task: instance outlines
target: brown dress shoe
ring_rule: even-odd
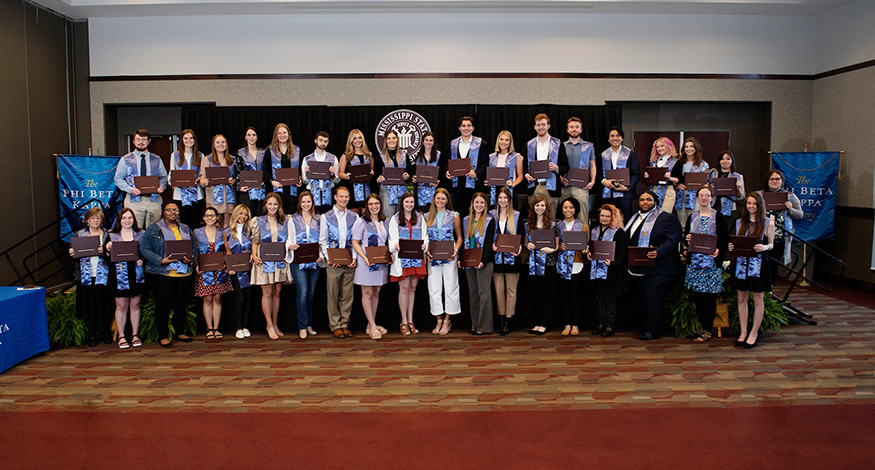
[[[332,333],[335,338],[337,338],[341,339],[345,337],[345,335],[342,328],[340,328],[332,330]]]
[[[342,330],[345,337],[353,337],[353,333],[348,328],[344,327]]]

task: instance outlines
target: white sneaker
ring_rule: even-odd
[[[237,330],[235,336],[236,338],[241,339],[245,338],[245,335],[244,330]]]
[[[248,329],[244,328],[242,331],[244,336],[246,337],[250,337],[251,335],[250,331]]]
[[[312,327],[307,327],[307,331],[310,336],[314,336],[318,334]]]

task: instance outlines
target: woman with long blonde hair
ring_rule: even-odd
[[[365,200],[369,194],[374,192],[373,185],[374,181],[359,183],[350,183],[351,176],[348,170],[349,166],[356,165],[369,164],[371,168],[370,172],[373,177],[374,173],[374,163],[371,152],[368,147],[361,129],[354,129],[349,132],[344,153],[340,158],[338,175],[342,181],[346,181],[346,185],[351,191],[351,196],[348,208],[357,214],[361,215],[365,206]]]
[[[485,193],[478,192],[473,195],[468,215],[462,221],[464,232],[464,249],[482,249],[479,266],[464,268],[468,284],[469,294],[469,304],[471,319],[471,333],[477,335],[493,334],[493,321],[491,289],[494,255],[492,248],[495,230],[495,222],[487,212],[488,207]]]
[[[457,264],[456,263],[458,251],[462,243],[461,221],[458,213],[453,210],[448,191],[443,188],[437,188],[426,218],[426,224],[429,242],[442,241],[454,241],[454,253],[451,259],[447,260],[432,259],[431,253],[427,253],[428,262],[428,284],[431,312],[437,319],[436,326],[431,333],[445,335],[451,331],[451,322],[450,317],[461,312]]]
[[[384,211],[387,216],[394,215],[398,210],[398,200],[400,196],[406,192],[406,185],[392,185],[384,184],[385,178],[383,175],[384,168],[388,167],[405,168],[403,175],[405,181],[409,180],[413,172],[413,164],[407,157],[406,149],[401,148],[398,135],[394,130],[390,130],[386,133],[380,153],[382,158],[375,160],[374,171],[377,176],[377,181],[380,185],[380,195],[383,202]]]
[[[220,213],[219,227],[226,227],[230,220],[230,215],[236,203],[236,193],[233,187],[236,180],[236,164],[228,149],[228,142],[224,135],[218,134],[213,137],[211,145],[211,154],[202,160],[200,182],[205,189],[206,195],[206,206],[215,208]],[[210,167],[229,167],[229,176],[227,184],[223,183],[214,185],[210,185],[206,176],[206,170]]]

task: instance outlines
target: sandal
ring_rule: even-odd
[[[134,347],[138,347],[142,346],[142,342],[141,341],[137,335],[133,335],[131,345]]]
[[[705,330],[699,330],[695,332],[697,336],[694,339],[695,342],[705,342],[711,339],[712,335],[708,332]]]
[[[405,336],[409,336],[411,333],[408,324],[404,323],[400,323],[400,332]]]
[[[126,341],[125,337],[121,336],[118,341],[118,347],[121,349],[126,349],[130,347],[129,343]]]
[[[436,335],[440,334],[441,328],[442,330],[443,319],[439,318],[438,317],[436,325],[432,332],[432,334]]]
[[[440,335],[444,335],[448,334],[451,330],[451,321],[449,318],[445,319],[439,333]]]
[[[213,330],[214,334],[214,338],[217,339],[221,339],[223,338],[223,334],[217,329],[215,329]]]
[[[214,329],[208,329],[206,335],[205,334],[205,339],[215,339]]]
[[[408,327],[411,334],[415,335],[420,333],[421,332],[417,329],[416,329],[415,325],[412,322],[408,324]]]

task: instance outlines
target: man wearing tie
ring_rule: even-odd
[[[619,208],[624,216],[624,220],[629,221],[633,213],[633,205],[635,197],[635,189],[640,177],[639,163],[637,153],[622,145],[624,138],[624,131],[617,127],[612,127],[609,133],[609,141],[610,147],[601,153],[603,179],[600,181],[603,186],[602,199],[602,204],[612,204]],[[630,183],[627,187],[614,179],[610,179],[606,177],[607,170],[629,168]]]
[[[167,173],[164,165],[160,157],[147,151],[151,136],[146,129],[140,129],[134,132],[133,141],[134,151],[122,157],[119,162],[114,178],[115,185],[122,191],[126,193],[124,201],[124,207],[132,209],[140,227],[144,229],[162,217],[162,198],[160,194],[167,185]],[[141,195],[141,191],[135,186],[134,177],[139,176],[159,176],[159,186],[156,193],[149,195]]]
[[[656,194],[648,190],[640,195],[638,200],[639,211],[633,215],[625,227],[625,231],[630,235],[629,247],[648,247],[653,248],[647,253],[648,258],[655,259],[655,266],[630,266],[629,270],[639,295],[645,316],[645,327],[637,333],[640,340],[658,339],[661,335],[661,326],[668,294],[676,277],[681,271],[678,249],[683,233],[677,217],[659,208]]]

